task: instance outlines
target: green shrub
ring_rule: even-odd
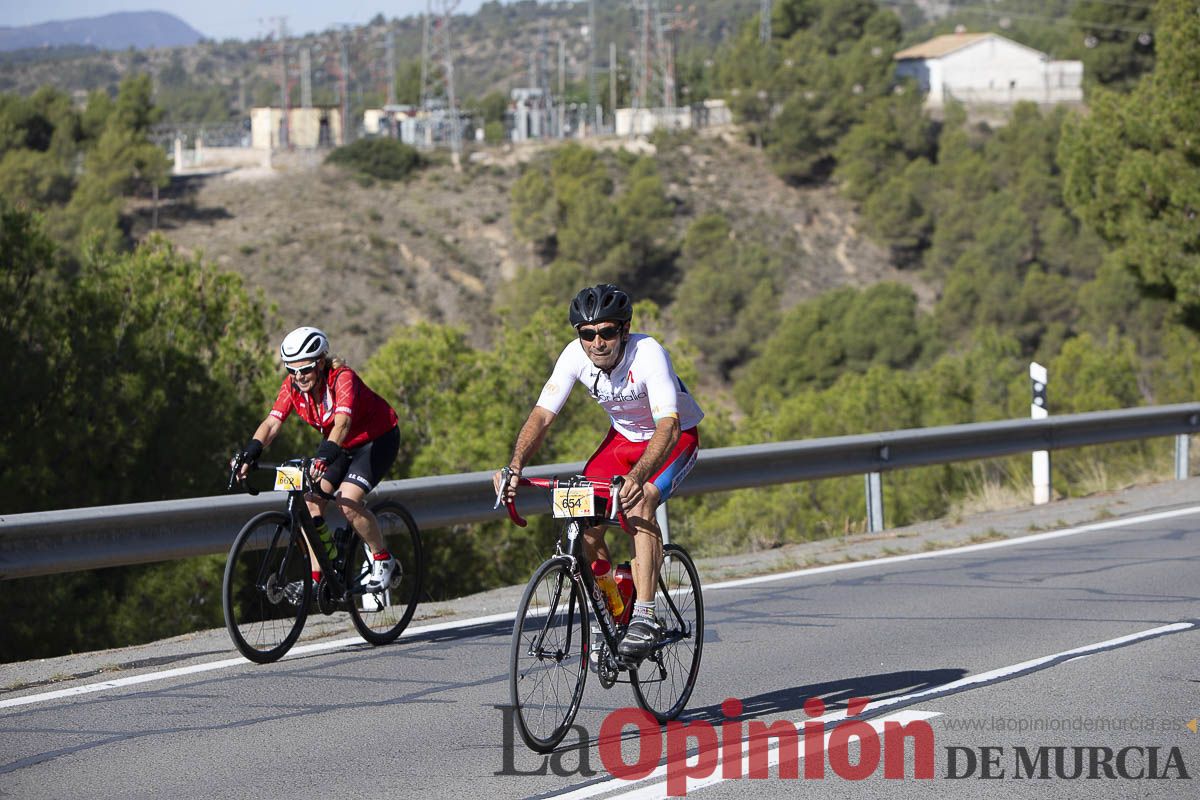
[[[486,142],[490,144],[496,144],[505,142],[508,138],[506,128],[502,122],[494,121],[486,123],[484,129],[484,137]]]
[[[394,139],[382,138],[358,139],[349,145],[335,149],[326,159],[326,163],[333,164],[353,171],[367,177],[383,180],[402,180],[424,164],[420,154],[413,148]]]

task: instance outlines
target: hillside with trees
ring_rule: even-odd
[[[1,445],[6,512],[213,494],[223,489],[226,459],[259,419],[281,377],[272,352],[277,333],[314,314],[362,344],[354,363],[400,413],[403,447],[392,478],[487,469],[500,465],[556,354],[571,334],[563,309],[580,284],[616,278],[637,293],[636,327],[666,340],[685,381],[700,388],[706,447],[1020,417],[1028,413],[1028,361],[1049,366],[1053,414],[1195,400],[1199,388],[1200,148],[1200,18],[1185,0],[1160,0],[1154,8],[1154,65],[1090,90],[1088,113],[1019,105],[1000,128],[969,124],[961,108],[931,120],[910,86],[889,79],[889,54],[905,40],[899,16],[866,0],[779,0],[768,46],[752,47],[759,28],[753,17],[714,53],[710,87],[738,111],[731,139],[658,134],[645,146],[552,146],[524,154],[490,148],[458,173],[439,159],[396,156],[398,181],[362,174],[380,154],[360,152],[265,181],[267,217],[236,205],[232,179],[178,194],[147,131],[160,114],[146,74],[125,78],[115,96],[96,91],[82,109],[57,89],[0,96],[0,307],[16,398]],[[24,658],[220,625],[216,593],[221,557],[193,561],[12,582],[0,601],[5,657]],[[756,549],[862,530],[862,479],[843,479],[672,501],[672,532],[700,556]],[[497,524],[430,532],[430,596],[440,598],[523,580],[552,533],[542,520],[521,531]],[[884,490],[891,525],[945,515],[980,487],[1028,485],[1027,458],[890,473]],[[1167,470],[1166,444],[1152,441],[1056,454],[1053,490],[1072,496]],[[595,404],[576,392],[540,455],[545,462],[581,459],[591,451],[605,422]],[[315,434],[293,423],[272,452],[312,452]],[[163,231],[149,233],[157,190]],[[368,287],[350,304],[339,293],[353,284]],[[87,602],[87,617],[56,611]],[[307,288],[309,296],[281,294],[291,283]],[[310,263],[300,256],[327,242]]]

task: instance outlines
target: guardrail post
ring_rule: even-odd
[[[662,534],[662,541],[664,545],[669,544],[670,542],[667,502],[661,502],[656,509],[656,518]]]
[[[1177,434],[1175,438],[1175,478],[1178,480],[1186,480],[1189,476],[1189,460],[1190,434]]]
[[[868,532],[873,533],[881,532],[884,528],[884,517],[881,472],[870,472],[865,477],[865,483],[866,505]]]

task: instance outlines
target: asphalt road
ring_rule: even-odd
[[[479,615],[501,615],[516,604],[512,590],[472,599],[420,625],[396,645],[376,649],[353,641],[348,627],[331,626],[280,663],[261,667],[239,660],[218,631],[136,649],[0,668],[0,798],[298,796],[463,798],[657,796],[687,788],[689,796],[1006,797],[1194,797],[1200,795],[1200,735],[1186,726],[1200,715],[1197,623],[1200,618],[1200,506],[1190,506],[1195,480],[1137,493],[898,532],[886,538],[836,543],[830,557],[909,549],[912,554],[732,582],[719,576],[771,569],[736,558],[706,565],[706,639],[701,677],[680,729],[627,736],[600,751],[594,741],[608,713],[634,704],[628,685],[606,690],[589,679],[575,737],[550,758],[534,755],[505,725],[509,621]],[[826,704],[813,751],[782,757],[801,777],[738,778],[730,765],[749,723],[813,720],[804,702],[816,696]],[[694,747],[705,731],[728,748],[724,764],[705,761],[713,750],[672,762],[640,782],[616,781],[606,766],[636,765],[670,743]],[[901,777],[885,777],[884,764],[872,769],[871,741],[858,745],[865,726],[884,730],[889,719],[910,726]],[[839,720],[854,697],[870,698],[857,728]],[[720,705],[731,697],[741,702],[743,713],[731,723]],[[988,538],[958,551],[931,547]],[[932,778],[914,777],[918,762],[929,763]],[[803,777],[818,761],[824,777]],[[700,783],[680,783],[689,767]]]

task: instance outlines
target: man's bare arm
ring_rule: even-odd
[[[659,470],[677,443],[681,432],[678,417],[665,417],[656,421],[656,429],[643,454],[627,475],[628,479],[622,487],[620,495],[623,507],[631,507],[641,501],[643,493],[642,488],[644,483]]]
[[[505,499],[511,499],[516,494],[516,478],[539,448],[548,429],[556,418],[555,414],[540,406],[535,406],[519,432],[509,466],[514,475],[505,493]],[[494,476],[495,489],[500,492],[500,472]]]

